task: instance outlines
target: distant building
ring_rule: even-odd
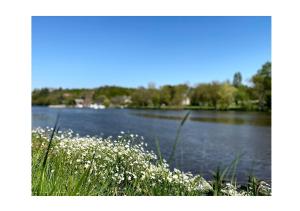
[[[129,96],[123,96],[124,104],[126,104],[127,105],[132,103],[131,97]]]
[[[70,97],[72,95],[69,93],[65,93],[64,92],[63,97]]]
[[[121,96],[116,96],[111,99],[111,107],[126,107],[130,104],[132,103],[131,97],[130,96],[126,96],[125,95]]]
[[[82,99],[75,99],[75,107],[79,108],[83,108],[84,106],[84,100]]]
[[[190,105],[190,98],[189,97],[185,97],[182,101],[181,104],[185,106]]]

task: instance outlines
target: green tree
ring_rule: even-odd
[[[247,89],[248,89],[246,86],[242,85],[240,87],[236,88],[236,91],[234,97],[235,104],[238,105],[244,106],[249,100],[250,99],[249,96]]]
[[[218,101],[220,100],[220,96],[219,91],[221,87],[221,85],[219,82],[215,81],[212,81],[214,82],[203,84],[199,84],[193,91],[191,98],[192,105],[206,105],[214,107],[216,109],[217,109]]]
[[[168,85],[165,85],[161,87],[160,90],[160,105],[170,105],[171,103],[173,90],[172,86]]]
[[[208,98],[212,106],[216,109],[217,109],[217,105],[220,98],[219,89],[220,91],[221,85],[219,82],[215,81],[213,81],[210,85],[209,83],[208,90]]]
[[[134,91],[132,95],[132,105],[137,106],[142,106],[144,107],[149,105],[149,100],[150,100],[149,96],[149,92],[146,91],[148,90],[143,87],[140,87]]]
[[[210,101],[208,93],[208,87],[211,85],[207,84],[198,84],[193,90],[191,96],[191,104],[197,106],[201,105],[202,106],[208,104]]]
[[[160,106],[160,93],[158,89],[157,90],[154,83],[149,83],[148,85],[148,89],[147,91],[150,99],[149,101],[149,105],[152,106]]]
[[[237,90],[236,88],[227,83],[222,83],[224,84],[220,85],[218,92],[219,100],[218,98],[219,108],[222,109],[228,109],[230,106],[234,101],[234,97]]]
[[[104,105],[105,107],[109,107],[110,103],[110,100],[104,95],[100,95],[98,96],[94,94],[93,97],[93,102]]]
[[[265,110],[267,108],[271,109],[271,64],[270,62],[266,62],[257,72],[252,78],[252,81],[254,85],[254,92],[259,102],[259,107],[261,110]]]
[[[187,97],[189,88],[188,85],[184,84],[180,84],[173,87],[173,94],[171,102],[172,105],[181,106],[184,99]]]
[[[233,82],[233,86],[236,87],[236,88],[241,86],[242,84],[242,76],[240,72],[236,72],[234,75]]]

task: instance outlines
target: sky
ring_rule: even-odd
[[[45,87],[54,88],[93,88],[108,85],[113,85],[129,87],[147,86],[150,82],[159,86],[169,84],[173,85],[183,83],[187,83],[193,86],[199,83],[210,82],[214,80],[223,81],[232,79],[235,72],[241,71],[244,83],[249,83],[249,80],[265,62],[271,61],[271,17],[207,17],[203,16],[173,17],[137,17],[103,17],[99,16],[79,17],[66,16],[62,17],[44,17],[33,16],[32,21],[32,89]]]

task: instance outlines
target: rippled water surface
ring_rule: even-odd
[[[190,116],[183,126],[180,135],[180,141],[176,151],[176,167],[182,170],[194,173],[199,173],[209,180],[211,177],[211,171],[215,171],[218,166],[225,166],[230,164],[238,154],[243,154],[237,167],[237,177],[240,182],[245,182],[248,174],[253,173],[259,178],[271,182],[271,115],[266,113],[246,112],[237,112],[195,111],[191,111]],[[142,135],[148,144],[149,149],[156,151],[155,138],[159,140],[162,154],[166,159],[169,157],[175,138],[177,129],[187,110],[178,111],[146,110],[120,109],[106,109],[100,110],[86,109],[64,108],[32,107],[32,128],[38,127],[53,126],[58,113],[60,113],[60,129],[71,129],[75,132],[81,135],[116,136],[122,131]]]

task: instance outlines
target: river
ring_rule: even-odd
[[[236,174],[239,183],[246,183],[248,174],[253,174],[259,178],[271,183],[271,114],[255,112],[240,112],[228,111],[224,112],[216,111],[191,111],[189,117],[181,129],[179,140],[175,155],[175,161],[171,168],[176,167],[184,171],[189,171],[195,174],[200,174],[207,179],[211,179],[211,172],[217,169],[218,166],[223,167],[227,166],[240,154],[241,156],[237,166]],[[163,157],[167,159],[170,155],[175,138],[177,129],[182,119],[188,111],[184,110],[154,110],[120,109],[105,109],[101,110],[68,108],[53,108],[32,106],[32,128],[49,126],[53,127],[57,114],[60,113],[59,125],[61,130],[70,129],[81,135],[94,135],[106,137],[119,135],[121,131],[140,135],[144,137],[144,142],[148,142],[148,149],[156,151],[155,139],[159,139],[160,149]]]

